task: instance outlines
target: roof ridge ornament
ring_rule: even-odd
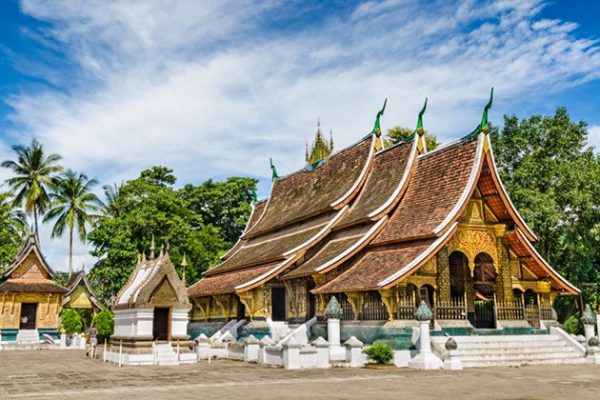
[[[470,133],[462,139],[471,139],[475,137],[481,133],[488,134],[490,129],[489,126],[488,113],[492,106],[493,102],[493,97],[494,89],[492,86],[490,93],[490,97],[488,103],[485,105],[480,124]]]
[[[271,157],[270,159],[270,167],[272,171],[272,181],[274,181],[279,178],[279,176],[276,169],[275,164],[274,166],[273,161]]]
[[[417,127],[416,128],[415,132],[421,136],[425,135],[424,134],[423,123],[423,116],[426,110],[428,101],[428,98],[426,97],[424,104],[421,110],[418,115]]]
[[[494,89],[492,86],[490,93],[490,97],[488,102],[484,108],[484,110],[480,126],[480,130],[484,133],[487,134],[489,131],[488,113],[492,106],[493,101],[493,97]]]
[[[384,114],[387,102],[387,98],[386,98],[382,107],[378,113],[377,113],[373,129],[371,133],[375,135],[376,136],[375,145],[375,150],[378,151],[383,149],[384,147],[384,142],[381,138],[381,129],[380,122],[381,118]]]

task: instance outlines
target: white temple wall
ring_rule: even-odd
[[[171,337],[187,337],[187,329],[189,318],[189,309],[179,309],[173,308],[171,318]]]
[[[115,328],[114,332],[114,336],[121,337],[152,337],[153,333],[153,319],[154,313],[153,309],[128,309],[124,310],[115,310],[114,319]]]

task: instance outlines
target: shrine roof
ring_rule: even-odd
[[[267,204],[267,199],[258,202],[254,204],[247,225],[244,230],[243,234],[254,227],[263,214]],[[240,238],[221,258],[221,260],[225,260],[235,253],[238,249],[239,250],[247,241]]]
[[[222,274],[206,277],[202,279],[188,289],[188,295],[191,297],[199,297],[207,295],[213,295],[231,293],[236,291],[236,286],[246,283],[268,272],[275,267],[279,263],[269,263],[258,266]]]
[[[8,279],[0,285],[0,292],[9,293],[67,293],[66,289],[52,281],[47,279],[23,279],[20,278],[16,279]]]
[[[460,208],[468,199],[478,172],[483,144],[483,135],[479,135],[476,139],[462,140],[418,157],[415,168],[403,198],[398,206],[394,211],[385,227],[373,240],[372,244],[380,244],[405,241],[438,236],[459,214]]]
[[[256,224],[243,235],[242,239],[247,239],[265,234],[295,222],[305,220],[313,216],[341,208],[357,194],[366,177],[374,152],[373,139],[371,135],[359,142],[327,158],[321,166],[312,170],[306,168],[295,173],[274,180],[264,215]]]
[[[412,141],[400,143],[377,153],[374,158],[372,168],[360,193],[351,207],[349,214],[337,225],[346,226],[385,215],[385,211],[393,207],[399,200],[409,180],[409,173],[417,153],[417,141],[413,139]]]

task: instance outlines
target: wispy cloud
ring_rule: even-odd
[[[24,0],[23,12],[49,24],[41,34],[61,47],[78,68],[63,80],[62,89],[20,94],[9,99],[17,136],[36,136],[65,157],[65,163],[109,182],[131,177],[142,168],[157,164],[172,166],[184,182],[234,174],[268,176],[268,156],[272,156],[283,174],[302,166],[304,143],[313,133],[318,115],[327,129],[332,127],[338,148],[353,142],[371,129],[373,117],[385,97],[390,99],[383,126],[412,125],[425,96],[431,98],[426,120],[427,128],[445,140],[468,132],[478,120],[490,86],[496,86],[497,100],[493,114],[498,119],[503,112],[515,113],[510,103],[534,92],[555,91],[600,77],[600,51],[596,41],[574,37],[575,23],[539,18],[542,0],[479,2],[469,0],[450,2],[375,1],[363,3],[348,13],[329,13],[314,20],[308,18],[302,29],[271,26],[282,15],[302,15],[301,4],[273,1],[216,2],[174,1],[167,6],[161,1],[66,1],[59,7],[50,1]]]

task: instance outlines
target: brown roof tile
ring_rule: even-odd
[[[284,226],[333,209],[332,204],[345,196],[362,176],[363,171],[370,161],[372,145],[372,139],[368,138],[348,148],[343,150],[327,159],[324,165],[312,171],[303,170],[274,181],[271,193],[264,216],[260,219],[256,225],[245,234],[244,238],[255,237]]]
[[[466,186],[474,164],[478,141],[474,139],[461,142],[419,157],[416,164],[416,168],[409,183],[407,190],[402,200],[384,229],[374,238],[373,244],[407,240],[420,237],[433,236],[434,230],[450,213],[459,200]]]
[[[13,293],[66,293],[67,290],[50,280],[44,279],[10,279],[0,284],[0,292]]]
[[[235,287],[251,280],[267,272],[276,266],[278,263],[271,263],[260,266],[217,275],[203,278],[188,289],[188,295],[191,297],[198,297],[210,295],[230,293],[235,292]]]
[[[325,226],[327,221],[324,221],[317,225],[302,227],[301,230],[289,228],[268,237],[249,240],[233,255],[217,266],[205,272],[204,276],[209,276],[235,270],[262,263],[284,259],[283,254],[302,244],[314,236]]]
[[[427,249],[434,241],[434,239],[430,239],[394,245],[394,248],[369,248],[353,262],[349,268],[338,276],[322,285],[314,290],[315,293],[334,293],[348,291],[376,290],[381,288],[377,284],[392,275],[408,264]]]
[[[405,173],[411,153],[413,150],[413,141],[405,143],[399,144],[376,154],[374,158],[372,169],[359,195],[350,210],[350,213],[337,225],[346,226],[368,219],[368,215],[383,205],[393,196]]]
[[[334,258],[352,246],[360,240],[368,230],[368,229],[372,224],[359,230],[346,230],[335,235],[335,238],[326,241],[324,246],[319,250],[310,258],[297,268],[284,275],[282,279],[289,279],[309,275],[315,272],[315,269]]]
[[[262,200],[255,204],[246,227],[244,231],[245,232],[253,228],[262,216],[266,208],[267,200]],[[221,258],[221,260],[225,260],[230,257],[246,243],[247,241],[240,238]]]

